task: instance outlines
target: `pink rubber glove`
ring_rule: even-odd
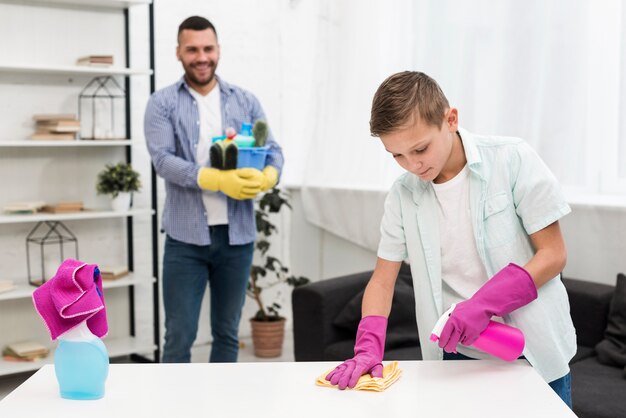
[[[373,377],[383,377],[382,373],[383,369],[382,364],[384,349],[387,324],[387,318],[382,316],[366,316],[359,322],[354,350],[355,356],[338,366],[326,376],[326,380],[330,381],[331,384],[336,385],[342,390],[348,387],[353,389],[361,376],[368,373]]]
[[[483,285],[471,298],[456,305],[441,333],[438,344],[444,351],[456,353],[458,343],[468,346],[472,344],[486,328],[492,316],[503,316],[529,303],[537,298],[537,289],[529,273],[523,268],[511,262]]]

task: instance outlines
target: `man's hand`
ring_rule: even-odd
[[[199,171],[197,181],[200,188],[212,191],[219,191],[236,200],[253,199],[261,190],[265,177],[260,171],[252,168],[246,168],[231,170],[221,170],[203,167]]]
[[[277,184],[278,180],[278,172],[276,168],[270,165],[268,165],[263,169],[262,173],[264,177],[263,183],[261,187],[261,191],[264,192],[273,188]]]

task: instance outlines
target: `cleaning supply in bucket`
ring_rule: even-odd
[[[67,259],[62,263],[54,277],[47,281],[33,292],[33,302],[36,310],[43,320],[53,340],[60,339],[55,352],[55,373],[59,384],[61,397],[68,399],[98,399],[104,396],[105,383],[108,373],[109,360],[105,344],[99,339],[107,336],[108,330],[101,275],[97,265],[85,263],[77,260]]]
[[[498,322],[491,320],[486,328],[471,346],[506,361],[512,361],[517,359],[522,354],[525,344],[524,334],[517,328]],[[440,335],[450,315],[457,304],[453,304],[439,319],[435,325],[431,333],[430,340],[434,342],[438,341]]]
[[[257,120],[253,126],[249,123],[242,123],[241,133],[237,134],[234,128],[230,127],[225,130],[226,136],[216,137],[212,138],[212,144],[210,148],[210,157],[211,167],[222,170],[228,170],[244,168],[254,168],[262,171],[266,166],[266,159],[269,152],[269,146],[265,145],[268,134],[267,124],[261,120]]]

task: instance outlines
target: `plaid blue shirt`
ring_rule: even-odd
[[[202,199],[202,192],[197,183],[197,178],[200,167],[196,160],[196,148],[199,140],[200,120],[198,108],[183,76],[177,83],[157,91],[150,97],[145,114],[144,127],[146,142],[155,170],[165,181],[166,195],[162,221],[162,227],[167,234],[176,240],[197,245],[209,245],[211,241],[205,208]],[[223,81],[217,77],[221,93],[221,111],[224,130],[228,127],[240,128],[242,123],[253,123],[260,119],[267,120],[258,100],[249,92]],[[256,239],[256,227],[254,205],[254,200],[236,200],[227,198],[230,245],[248,244]],[[270,148],[266,163],[277,168],[280,174],[283,164],[282,150],[269,131],[267,143]]]

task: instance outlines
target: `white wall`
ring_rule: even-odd
[[[323,41],[319,26],[325,15],[323,3],[304,0],[277,0],[254,2],[240,0],[199,2],[190,0],[174,1],[159,0],[155,5],[157,89],[175,82],[182,74],[182,70],[174,55],[177,27],[184,18],[195,14],[205,16],[215,24],[222,50],[218,73],[225,79],[250,90],[260,99],[276,137],[283,147],[286,158],[283,185],[300,185],[304,167],[292,165],[294,161],[305,161],[306,148],[298,138],[315,127],[309,126],[312,98],[318,91],[312,82],[314,73],[322,67],[333,63],[319,61],[315,55]],[[290,240],[272,248],[279,250],[283,260],[291,260],[291,268],[294,273],[318,280],[374,268],[375,252],[357,245],[310,224],[305,220],[299,189],[292,188],[294,212],[282,219],[281,230],[290,230]],[[585,209],[575,208],[574,213],[563,220],[563,229],[569,248],[569,263],[565,271],[565,275],[605,283],[614,283],[616,272],[626,270],[620,262],[624,247],[614,230],[620,230],[626,219],[625,213],[613,212],[605,216],[604,211],[588,213]],[[203,343],[210,339],[208,320],[208,301],[206,299],[197,343]],[[248,299],[243,316],[240,334],[249,335],[248,317],[252,316],[256,308]],[[290,316],[289,295],[286,290],[279,299],[284,307],[284,313]],[[159,194],[161,203],[165,192],[160,188]],[[594,242],[593,251],[586,245],[590,241]],[[363,227],[375,228],[376,233],[378,225],[374,224]],[[332,25],[338,22],[323,22]]]
[[[626,234],[626,209],[614,209],[576,205],[572,205],[572,213],[563,218],[560,223],[568,251],[568,262],[562,274],[566,277],[611,285],[615,285],[617,273],[626,272],[626,246],[624,238]],[[365,248],[311,224],[304,217],[302,208],[301,195],[298,190],[293,190],[294,209],[290,249],[293,270],[316,281],[351,273],[373,269],[376,256],[375,249]],[[378,234],[378,224],[363,225],[364,230],[363,234]],[[371,207],[362,210],[379,210]]]

